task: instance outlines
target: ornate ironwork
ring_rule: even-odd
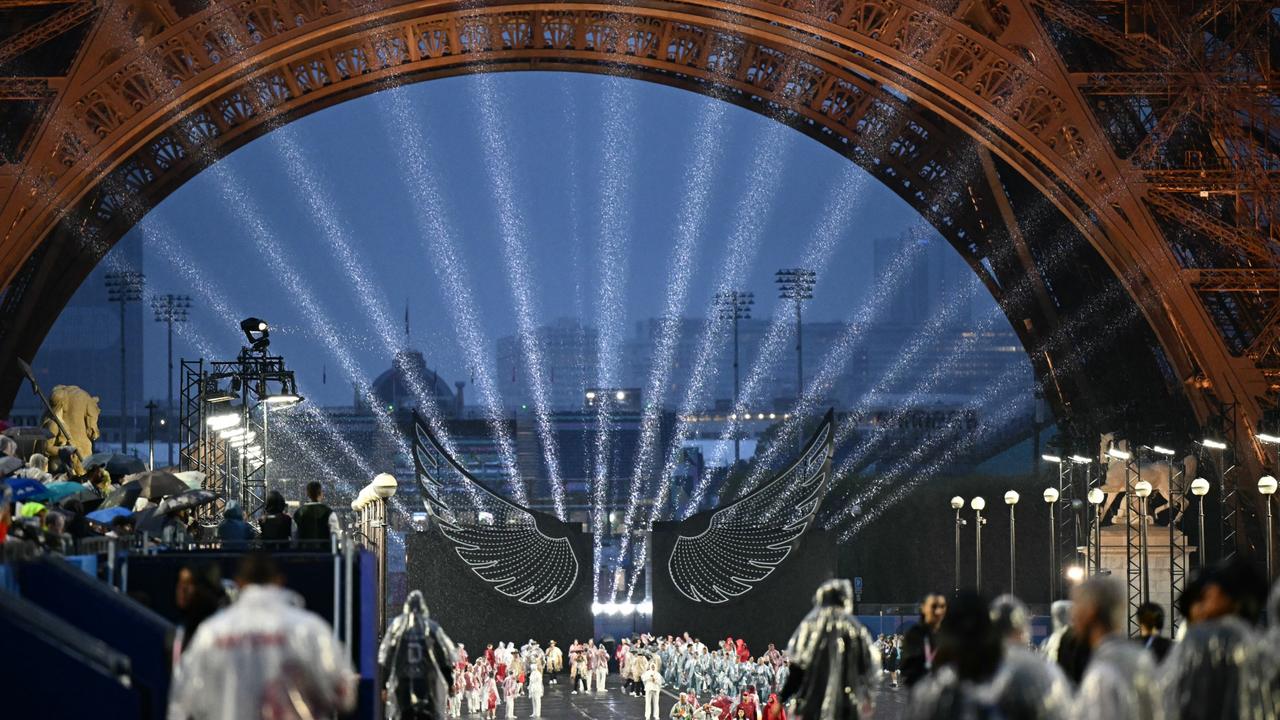
[[[1224,402],[1238,405],[1242,420],[1235,441],[1247,463],[1262,462],[1250,433],[1280,387],[1280,310],[1275,289],[1277,133],[1267,39],[1275,23],[1265,3],[1241,0],[1180,3],[1079,0],[832,0],[816,3],[793,0],[644,0],[636,3],[536,2],[462,8],[417,0],[285,0],[213,3],[184,17],[166,2],[103,0],[94,27],[14,172],[0,174],[1,277],[10,284],[38,246],[67,231],[100,253],[150,206],[207,164],[280,122],[398,82],[480,70],[551,69],[634,74],[748,106],[808,133],[860,163],[924,213],[959,248],[997,296],[1027,261],[1043,270],[1053,236],[1083,237],[1128,292],[1159,345],[1153,362],[1203,422]],[[1047,273],[1036,306],[1009,299],[1008,312],[1044,377],[1052,373],[1052,351],[1037,345],[1083,300],[1067,279]],[[1027,209],[1049,204],[1063,221],[1049,241],[1027,236],[1018,262],[995,267],[991,243],[1017,242]],[[60,303],[0,337],[0,360],[26,353],[42,338]],[[985,181],[947,182],[974,157],[976,144],[990,154]],[[25,40],[0,51],[0,59],[41,49]],[[24,302],[51,304],[40,286],[28,289]],[[1229,283],[1201,282],[1217,273],[1234,273]],[[1058,393],[1058,412],[1070,411],[1071,399]],[[1070,387],[1053,375],[1049,387]]]

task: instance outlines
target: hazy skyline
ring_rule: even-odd
[[[382,92],[318,112],[252,142],[190,180],[160,204],[133,231],[144,239],[143,267],[152,291],[192,294],[192,329],[224,357],[234,356],[240,345],[238,319],[253,314],[273,324],[273,349],[286,357],[306,395],[323,405],[351,402],[350,382],[333,348],[326,346],[287,283],[273,271],[243,218],[257,219],[317,300],[317,310],[335,327],[367,382],[392,363],[382,338],[402,343],[404,307],[409,306],[413,345],[444,378],[469,380],[470,372],[413,219],[413,201],[387,128],[388,98]],[[626,232],[626,335],[636,321],[660,315],[693,135],[689,128],[712,98],[640,81],[625,81],[634,164],[624,169],[601,165],[606,78],[591,74],[499,73],[490,79],[511,152],[506,164],[532,256],[528,258],[537,322],[572,316],[595,325],[593,278],[604,203],[622,201]],[[770,202],[759,229],[760,247],[743,288],[756,291],[756,317],[767,318],[775,302],[774,271],[796,264],[833,193],[859,193],[854,212],[842,223],[839,244],[806,309],[807,319],[838,322],[852,317],[872,279],[872,247],[876,238],[924,232],[917,212],[859,169],[849,185],[849,161],[799,132],[780,132],[783,163],[767,175],[773,186],[752,189],[746,179],[757,145],[770,137],[771,120],[741,108],[728,107],[719,133],[720,163],[707,171],[712,190],[685,316],[701,316],[711,294],[740,199],[751,190]],[[451,217],[450,232],[461,253],[491,363],[496,339],[516,332],[510,287],[502,266],[492,178],[481,161],[476,78],[462,76],[407,87],[415,117],[391,121],[422,122],[431,168]],[[281,133],[288,133],[329,202],[329,213],[359,258],[359,268],[344,268],[337,262],[287,164]],[[145,310],[145,395],[165,395],[165,334]],[[164,241],[230,304],[231,317],[215,317],[205,291],[191,285],[155,247]],[[376,332],[354,286],[363,275],[394,325]],[[628,172],[625,198],[601,198],[606,172]],[[229,181],[256,206],[251,209],[222,190]],[[179,357],[198,357],[192,344],[179,339],[174,350]],[[79,292],[106,293],[90,282]]]

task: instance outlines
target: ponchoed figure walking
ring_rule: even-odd
[[[378,661],[385,678],[386,720],[443,720],[446,716],[446,704],[457,657],[456,646],[438,624],[430,619],[428,609],[421,592],[415,589],[407,596],[402,614],[393,620],[379,647]]]
[[[815,594],[815,606],[800,624],[789,642],[787,654],[791,659],[789,673],[781,694],[783,701],[790,701],[790,715],[797,720],[855,720],[869,715],[873,704],[872,692],[880,677],[879,654],[869,633],[857,620],[852,611],[852,584],[843,578],[823,582]]]

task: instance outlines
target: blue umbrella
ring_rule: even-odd
[[[113,508],[102,509],[89,513],[85,516],[87,520],[93,521],[102,525],[109,526],[115,517],[128,517],[133,515],[131,510],[121,507],[111,507]]]
[[[57,503],[69,497],[77,495],[81,493],[90,492],[82,484],[68,481],[58,481],[46,485],[47,499],[52,502]]]
[[[11,477],[4,481],[12,491],[13,500],[20,502],[28,502],[48,498],[48,491],[45,485],[34,479],[17,477]]]

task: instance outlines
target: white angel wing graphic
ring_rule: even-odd
[[[569,538],[567,526],[554,517],[525,508],[495,493],[468,472],[441,444],[425,423],[415,416],[413,445],[417,479],[428,511],[442,534],[453,546],[457,554],[474,573],[500,593],[529,605],[553,603],[566,596],[576,584],[580,565]],[[470,496],[467,501],[446,497],[447,478],[459,478]]]
[[[670,577],[676,589],[693,601],[718,604],[743,594],[770,575],[787,557],[812,520],[826,489],[834,449],[833,414],[830,410],[797,461],[788,468],[741,499],[694,517],[685,522],[696,524],[710,516],[706,529],[696,534],[678,536],[668,562]]]

